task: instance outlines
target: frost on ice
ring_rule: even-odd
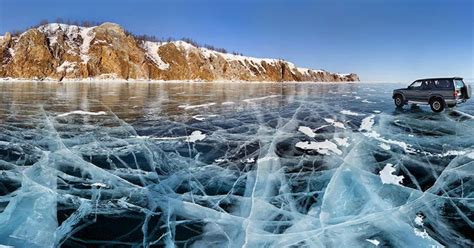
[[[319,85],[289,84],[254,84],[223,85],[161,84],[72,84],[56,85],[44,84],[18,89],[3,87],[0,99],[0,245],[16,247],[95,247],[104,245],[146,247],[447,247],[455,246],[472,247],[472,181],[474,168],[473,147],[474,120],[447,112],[435,114],[428,110],[396,110],[391,102],[366,105],[354,99],[353,92],[370,101],[376,101],[354,84]],[[378,97],[391,98],[384,84],[379,89]],[[223,97],[219,87],[238,89]],[[472,113],[472,104],[457,110]]]

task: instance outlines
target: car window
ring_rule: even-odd
[[[423,90],[427,90],[431,88],[429,86],[429,81],[422,81],[421,85],[421,89]]]
[[[458,89],[460,89],[464,87],[464,84],[462,80],[457,80],[459,79],[455,80],[455,87]]]
[[[415,89],[419,89],[421,87],[422,81],[416,81],[410,85],[410,88]]]
[[[436,88],[435,81],[436,80],[430,80],[428,86],[429,84],[429,89],[433,89]]]
[[[436,88],[447,89],[452,88],[451,80],[445,79],[441,79],[439,80],[435,80],[435,84]]]

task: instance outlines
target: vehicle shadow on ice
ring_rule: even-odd
[[[394,108],[393,114],[394,116],[403,115],[419,120],[434,120],[445,121],[447,118],[456,121],[465,121],[474,119],[474,116],[463,112],[456,109],[448,109],[441,113],[437,113],[424,109],[418,105],[414,105],[407,108]]]

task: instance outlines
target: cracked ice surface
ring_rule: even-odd
[[[396,110],[391,99],[391,89],[401,85],[339,84],[201,84],[197,83],[127,84],[116,83],[88,84],[2,83],[0,93],[0,246],[31,247],[120,245],[125,246],[234,247],[277,247],[294,246],[317,247],[416,247],[473,246],[473,227],[474,115],[473,101],[441,114],[432,113],[427,106]]]

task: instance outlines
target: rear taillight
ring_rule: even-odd
[[[458,93],[456,90],[455,90],[453,94],[454,97],[457,97]]]

